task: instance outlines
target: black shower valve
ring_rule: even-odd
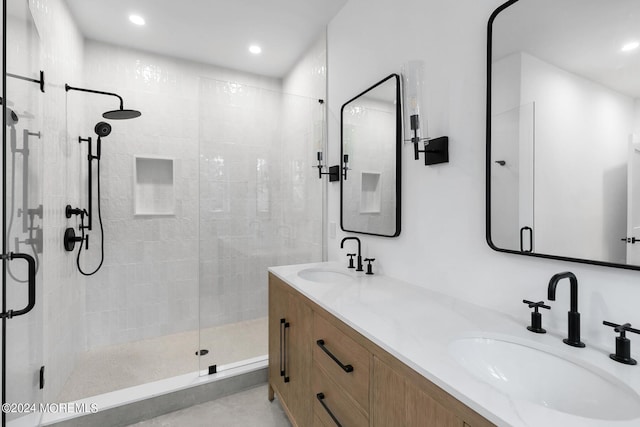
[[[65,250],[70,252],[74,250],[76,242],[82,244],[84,239],[80,236],[76,236],[75,232],[73,228],[70,227],[65,230],[63,241]]]
[[[348,252],[347,256],[349,257],[349,263],[348,268],[351,269],[355,268],[354,262],[354,258],[352,258],[356,256],[356,254],[349,254]]]
[[[83,210],[79,208],[72,208],[72,206],[70,205],[66,205],[65,212],[66,218],[70,219],[73,215],[83,215]]]

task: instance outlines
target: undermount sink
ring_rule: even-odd
[[[630,420],[640,417],[640,396],[630,388],[614,377],[597,369],[581,365],[561,356],[527,345],[500,339],[486,338],[460,338],[450,344],[449,351],[457,362],[478,379],[507,394],[512,398],[524,400],[562,412],[588,418],[603,420]]]
[[[334,270],[318,268],[308,268],[302,270],[298,272],[298,276],[303,279],[314,282],[321,283],[341,283],[348,282],[354,280],[352,276],[348,273]]]

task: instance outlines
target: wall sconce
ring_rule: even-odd
[[[404,92],[405,118],[405,134],[410,135],[410,139],[404,139],[414,145],[414,154],[415,160],[419,160],[419,154],[424,152],[425,158],[425,165],[431,165],[449,162],[448,151],[448,137],[431,138],[422,136],[422,129],[427,129],[426,120],[423,120],[423,124],[421,127],[421,109],[424,105],[422,97],[424,82],[424,61],[409,61],[403,68],[403,77],[404,83],[403,88]],[[424,149],[420,150],[419,145],[422,141],[424,144]]]
[[[331,182],[340,181],[340,166],[338,165],[332,166],[328,168],[330,172],[321,172],[326,166],[322,164],[323,156],[322,151],[318,151],[317,156],[318,166],[314,166],[318,168],[319,179],[322,179],[322,175],[329,175],[329,181]]]
[[[348,154],[344,154],[343,157],[343,164],[342,168],[343,170],[342,175],[344,180],[346,181],[347,179],[347,172],[350,168],[348,166],[348,159],[349,155]]]

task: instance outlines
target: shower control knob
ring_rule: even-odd
[[[77,242],[81,243],[83,240],[83,238],[75,235],[74,229],[70,227],[66,229],[63,240],[65,251],[73,251]],[[87,246],[88,244],[88,238],[87,240]]]

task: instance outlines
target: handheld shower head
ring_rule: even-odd
[[[94,129],[95,132],[98,136],[97,143],[97,159],[100,160],[101,156],[101,138],[109,135],[112,129],[111,125],[105,122],[98,122]]]
[[[6,108],[6,125],[9,126],[13,126],[18,123],[19,119],[17,114],[11,109],[7,107]]]
[[[111,125],[105,122],[98,122],[95,126],[94,130],[98,137],[104,137],[108,136],[111,132],[112,128]]]

